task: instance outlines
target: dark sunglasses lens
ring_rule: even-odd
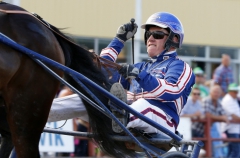
[[[153,35],[154,38],[157,39],[163,39],[164,35],[164,33],[160,32],[154,32]]]
[[[200,93],[193,93],[193,95],[201,96],[200,95]]]
[[[146,39],[147,39],[153,34],[149,31],[147,31],[146,34]]]
[[[148,39],[152,34],[154,38],[157,39],[163,39],[164,35],[164,33],[162,32],[153,32],[147,31],[146,34],[146,39]]]

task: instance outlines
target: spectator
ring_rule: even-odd
[[[200,94],[201,98],[207,97],[209,95],[209,91],[208,87],[207,87],[203,84],[205,80],[204,79],[204,72],[200,67],[196,67],[193,69],[193,73],[195,74],[195,83],[194,87],[198,87],[200,91]]]
[[[68,87],[64,86],[61,90],[58,95],[58,99],[59,98],[73,94],[72,92]],[[65,156],[69,156],[72,154],[65,152],[57,152],[56,155],[58,157]]]
[[[206,117],[210,117],[213,123],[212,124],[210,133],[212,138],[221,138],[219,123],[220,122],[227,122],[229,121],[224,109],[223,109],[219,99],[220,99],[221,95],[221,88],[219,85],[215,85],[211,87],[210,92],[210,96],[207,97],[203,99],[203,113]],[[218,158],[223,156],[224,154],[222,148],[215,148],[218,146],[223,144],[222,141],[213,141],[212,145],[213,153],[213,157]],[[196,132],[199,132],[199,135],[202,136],[204,135],[204,124],[199,122],[198,122],[194,128],[195,128]]]
[[[204,83],[205,86],[209,89],[214,85],[213,80],[214,79],[208,79],[210,80],[206,80]]]
[[[78,137],[74,137],[74,153],[73,155],[78,157],[80,156],[84,156],[84,157],[88,156],[88,140],[86,139],[79,139]],[[73,123],[74,131],[87,132],[88,127],[88,123],[83,120],[76,118],[74,120],[73,118]],[[59,93],[58,98],[60,98],[74,94],[72,90],[68,87],[66,86],[65,85]],[[71,156],[71,154],[69,153],[57,153],[57,156]]]
[[[74,138],[75,143],[73,144],[75,144],[74,155],[76,157],[85,157],[89,156],[88,151],[89,146],[88,143],[88,139],[86,138],[81,139],[77,137]],[[74,129],[75,131],[84,132],[88,132],[88,126],[89,126],[88,122],[82,120],[77,118],[75,118],[74,121],[75,129]]]
[[[228,86],[228,93],[223,97],[222,102],[223,109],[225,110],[228,115],[230,120],[240,122],[240,109],[239,104],[237,99],[237,95],[239,90],[238,85],[235,83],[233,83]],[[228,138],[235,138],[239,139],[240,137],[240,124],[238,123],[229,123],[228,125],[224,124],[223,125],[226,132]],[[240,143],[238,142],[229,142],[228,147],[228,157],[231,158],[240,157]]]
[[[65,86],[63,86],[63,87],[60,92],[59,91],[58,98],[59,98],[67,96],[74,94],[69,87]]]
[[[227,92],[228,85],[234,82],[233,76],[233,72],[231,67],[230,66],[230,60],[231,60],[229,55],[225,54],[222,55],[222,60],[221,65],[218,66],[215,70],[213,76],[214,84],[219,84],[222,89],[222,98]]]
[[[192,90],[191,95],[188,99],[187,102],[184,107],[181,113],[181,116],[184,117],[190,117],[192,119],[198,119],[203,115],[202,112],[202,106],[200,100],[199,101],[200,95],[200,90],[196,87],[195,86]],[[197,122],[193,122],[192,129],[192,137],[201,137],[201,135],[199,135],[199,133],[195,130],[194,125],[195,124],[197,124]]]
[[[73,156],[74,155],[76,157],[82,157],[93,156],[95,157],[104,156],[104,155],[96,145],[94,145],[91,141],[93,140],[81,139],[77,138],[79,137],[74,137],[74,143],[75,147]],[[80,118],[77,118],[73,119],[73,123],[74,131],[84,132],[88,132],[89,127],[88,118],[88,116],[86,120],[86,117],[80,117],[80,115],[82,114],[78,113]],[[64,86],[60,92],[58,96],[58,98],[61,98],[72,95],[71,99],[72,98],[75,98],[75,96],[73,92],[69,87],[65,86]],[[75,102],[74,103],[69,101],[71,100],[69,99],[68,98],[69,102],[65,102],[64,105],[69,107],[70,104],[74,104],[70,106],[78,107],[77,108],[79,109],[81,105],[81,100],[77,99],[74,100],[70,99]],[[62,154],[58,154],[58,156],[71,156],[67,154],[69,153],[60,153]],[[97,152],[96,154],[92,154],[91,150],[97,150]],[[62,107],[56,106],[56,104],[54,104],[52,105],[56,107],[54,108],[64,108]],[[70,110],[78,110],[75,108],[71,108],[73,109],[67,109]],[[65,114],[59,113],[60,115],[64,115]],[[76,116],[76,114],[73,114],[73,116]],[[65,111],[67,110],[65,107]],[[69,115],[71,114],[73,113],[69,113]],[[77,102],[79,103],[76,103]],[[83,118],[85,119],[82,119]]]

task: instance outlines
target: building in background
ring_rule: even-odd
[[[193,1],[183,0],[179,1],[171,0],[166,1],[154,0],[147,1],[139,0],[123,0],[119,1],[105,0],[100,1],[92,0],[74,0],[70,1],[56,0],[4,0],[7,2],[19,5],[29,11],[37,13],[44,19],[58,28],[66,28],[62,31],[68,33],[80,44],[89,49],[93,49],[96,53],[100,53],[101,49],[105,48],[114,36],[119,25],[125,23],[133,17],[139,26],[147,21],[147,17],[155,12],[162,11],[171,12],[181,19],[184,27],[185,34],[183,46],[178,52],[179,56],[193,67],[200,66],[206,73],[206,78],[210,79],[214,70],[221,62],[221,54],[230,54],[232,63],[235,81],[239,81],[240,63],[240,43],[238,38],[240,37],[240,19],[235,17],[240,15],[240,1],[232,1],[224,0],[218,1],[214,0],[202,1]],[[143,39],[143,35],[144,31],[139,28],[135,37],[134,46],[135,62],[148,59]],[[126,43],[118,62],[127,62],[131,63],[132,51],[131,39]]]

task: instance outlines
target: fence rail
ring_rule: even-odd
[[[232,142],[240,142],[240,139],[232,138],[212,138],[210,134],[211,127],[212,123],[216,122],[218,121],[214,121],[210,118],[212,117],[208,115],[203,119],[200,119],[192,120],[192,122],[200,122],[204,124],[205,124],[204,129],[204,137],[200,138],[201,137],[194,137],[191,139],[196,140],[200,140],[204,142],[204,148],[206,151],[206,155],[204,156],[208,157],[211,157],[212,155],[212,142],[215,141]],[[240,122],[233,121],[229,121],[232,123],[238,123]]]

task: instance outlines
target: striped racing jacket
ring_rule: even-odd
[[[137,99],[142,98],[146,99],[149,103],[163,110],[169,117],[176,127],[179,123],[179,116],[181,111],[184,106],[191,91],[191,89],[195,82],[195,77],[190,66],[185,62],[179,59],[175,50],[174,51],[162,53],[157,57],[146,62],[140,62],[133,65],[138,68],[140,72],[138,77],[136,79],[132,80],[131,84],[117,73],[113,74],[117,82],[120,78],[122,84],[124,88],[128,90],[127,95],[128,101],[131,103]],[[102,57],[115,62],[120,52],[124,45],[116,38],[114,38],[107,48],[103,49],[100,55]]]

